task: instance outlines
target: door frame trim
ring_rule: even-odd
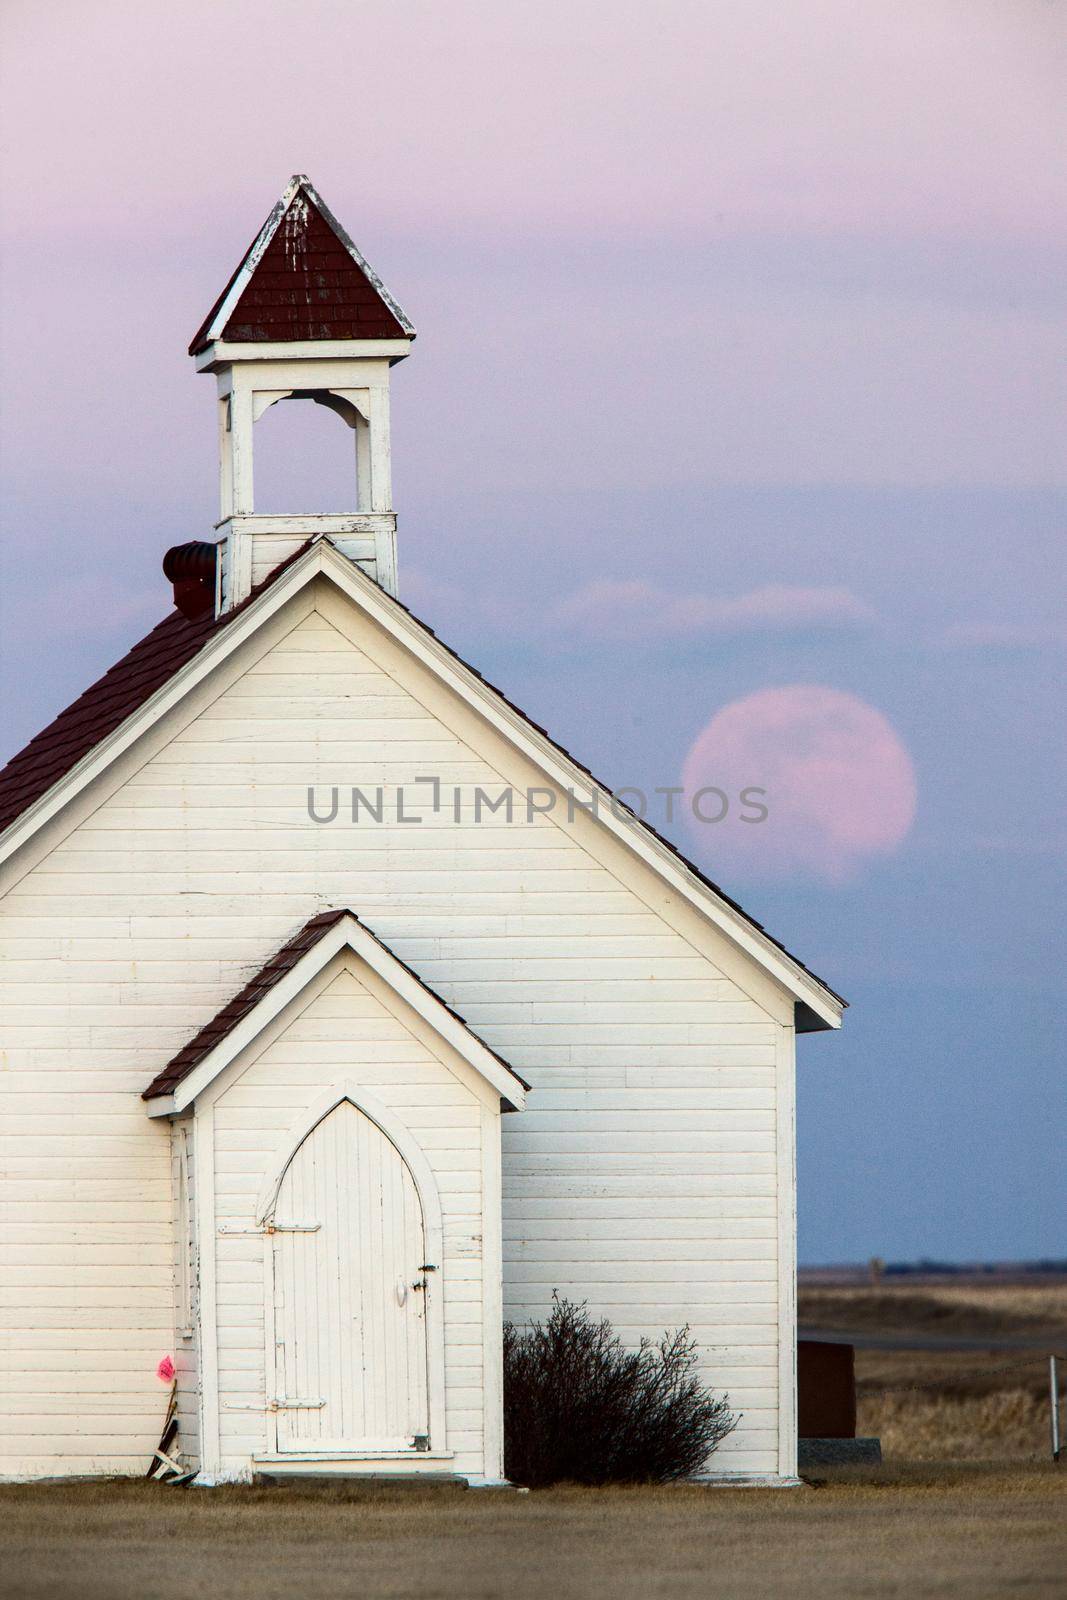
[[[411,1174],[422,1207],[425,1256],[440,1270],[427,1276],[425,1303],[428,1426],[431,1453],[438,1457],[447,1451],[443,1285],[443,1218],[440,1197],[432,1168],[418,1141],[396,1113],[363,1086],[348,1081],[329,1090],[302,1113],[275,1148],[256,1204],[256,1225],[267,1228],[273,1217],[284,1175],[302,1144],[320,1123],[342,1103],[347,1102],[372,1121],[395,1148]],[[265,1301],[264,1305],[265,1375],[277,1393],[277,1351],[275,1343],[273,1233],[264,1231]],[[271,1429],[277,1451],[277,1416],[273,1416]],[[427,1453],[412,1451],[412,1457]]]

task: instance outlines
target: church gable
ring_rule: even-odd
[[[266,620],[283,627],[289,605],[301,594],[342,637],[348,637],[389,681],[387,696],[406,686],[410,717],[424,721],[431,707],[442,728],[462,729],[462,739],[489,763],[485,781],[497,782],[504,768],[522,797],[537,785],[552,784],[560,797],[550,824],[557,842],[561,834],[581,838],[584,850],[612,865],[608,872],[639,890],[646,903],[695,910],[697,918],[682,916],[702,949],[749,992],[758,989],[762,1002],[777,1014],[790,992],[819,1026],[838,1025],[842,1003],[650,829],[617,810],[608,792],[423,627],[322,539],[286,563],[235,615],[145,708],[141,724],[132,716],[114,735],[128,746],[136,740],[139,726],[150,727],[156,702],[165,693],[176,706],[182,700],[182,677],[192,672],[201,684],[239,647],[252,645]],[[362,788],[373,778],[377,751],[365,748],[347,752],[344,768],[314,763],[315,783]],[[238,728],[219,762],[243,770],[258,761],[247,726]],[[279,705],[277,720],[298,750],[311,725]],[[392,787],[420,776],[410,764],[390,770]],[[64,784],[77,785],[80,768],[45,798],[58,809]],[[416,743],[408,753],[422,766],[437,753]],[[355,712],[357,701],[342,694],[336,702],[340,718]],[[566,799],[596,802],[595,821]],[[676,893],[664,899],[661,878],[673,883]],[[478,821],[482,833],[489,813],[486,801]],[[9,849],[18,846],[18,824],[14,824]],[[253,787],[246,798],[256,804],[262,791]],[[106,767],[101,748],[91,758]],[[543,819],[530,817],[527,833]],[[314,601],[306,599],[314,583]]]
[[[308,893],[352,908],[465,1017],[464,965],[423,971],[418,933],[449,913],[454,944],[500,938],[507,927],[507,956],[520,972],[524,947],[551,941],[563,953],[595,947],[598,937],[631,938],[650,954],[673,944],[687,958],[693,953],[687,937],[650,906],[656,895],[651,873],[635,872],[617,846],[606,859],[599,828],[577,808],[570,817],[563,792],[551,814],[525,811],[527,793],[545,793],[545,778],[419,665],[397,650],[345,596],[326,583],[314,592],[314,607],[200,712],[113,801],[131,833],[143,808],[182,792],[181,823],[166,898],[175,914],[182,914],[185,887],[226,900],[254,882],[269,899],[261,914],[273,933],[260,958],[267,961],[304,917]],[[712,930],[705,930],[703,957],[716,959],[717,999],[730,987],[736,1005],[752,1004],[753,1017],[789,1016],[791,1004]],[[525,1014],[536,999],[536,986],[521,998]],[[511,1060],[495,1037],[487,1041]]]

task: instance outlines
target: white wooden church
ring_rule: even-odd
[[[544,1317],[554,1290],[609,1318],[627,1343],[690,1323],[706,1373],[742,1420],[707,1465],[710,1477],[786,1482],[796,1475],[794,1034],[839,1026],[844,1002],[405,609],[399,599],[388,421],[391,370],[411,352],[415,329],[306,179],[294,177],[191,344],[197,369],[216,378],[221,495],[216,539],[167,552],[175,609],[0,773],[0,1070],[3,1203],[0,1472],[7,1476],[144,1472],[158,1443],[166,1395],[155,1370],[165,1355],[177,1369],[181,1461],[207,1483],[265,1473],[444,1473],[488,1484],[502,1478],[502,1321]],[[255,513],[253,455],[257,420],[275,403],[311,398],[353,429],[354,512],[290,517]]]

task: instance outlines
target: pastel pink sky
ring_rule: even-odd
[[[344,6],[333,0],[235,0],[147,6],[140,0],[80,0],[76,6],[42,7],[37,0],[6,0],[4,26],[12,69],[4,86],[5,120],[23,148],[7,179],[7,212],[35,235],[93,225],[101,200],[126,209],[127,235],[140,237],[146,222],[175,239],[187,234],[192,208],[243,200],[252,174],[272,192],[293,166],[313,165],[324,194],[334,195],[341,176],[364,207],[450,226],[492,215],[506,225],[607,229],[658,226],[682,233],[703,227],[709,207],[725,227],[935,226],[947,239],[990,226],[1045,231],[1050,178],[1036,95],[1053,98],[1062,84],[1063,42],[1053,8],[1039,0],[969,0],[965,10],[944,0],[897,0],[893,6],[857,6],[853,0],[670,0],[653,8],[636,2],[486,6],[483,0],[367,0]],[[47,205],[38,181],[47,172]]]
[[[664,824],[676,843],[853,1002],[848,1023],[801,1076],[802,1257],[1062,1254],[1062,1100],[1063,708],[1064,261],[1067,254],[1067,4],[1062,0],[622,0],[210,0],[5,0],[0,7],[0,493],[0,760],[13,753],[170,607],[159,560],[169,544],[212,536],[217,500],[214,385],[186,357],[188,341],[293,171],[306,171],[420,330],[392,385],[401,599],[610,784],[674,784],[698,729],[691,776],[768,785],[774,822],[744,830]],[[352,480],[349,430],[321,407],[277,407],[258,425],[256,494],[334,509],[337,482]],[[945,1153],[946,1105],[960,1139]]]
[[[543,492],[547,479],[559,494],[600,482],[640,489],[670,483],[1043,484],[1063,479],[1061,437],[1050,400],[1061,382],[1063,339],[1059,308],[999,293],[1004,279],[1043,273],[1064,240],[1067,182],[1050,152],[1064,135],[1062,9],[1039,0],[905,0],[879,7],[848,0],[681,0],[492,6],[469,0],[146,5],[137,0],[82,0],[66,7],[7,0],[1,20],[0,126],[8,153],[0,195],[9,314],[1,330],[8,412],[48,419],[48,437],[8,442],[7,477],[30,494],[45,457],[51,488],[61,495],[91,481],[116,496],[129,493],[130,459],[172,500],[202,481],[204,516],[211,513],[212,405],[185,357],[185,344],[293,170],[306,170],[418,325],[417,368],[397,373],[395,452],[398,496],[416,473],[444,492]],[[72,350],[93,379],[88,397],[69,379]],[[516,425],[517,375],[526,405]]]
[[[691,835],[699,841],[701,860],[730,863],[734,871],[748,879],[783,876],[813,876],[832,883],[850,879],[868,860],[894,852],[906,838],[915,816],[917,791],[913,760],[886,716],[857,696],[821,685],[791,685],[764,689],[729,704],[715,714],[695,740],[686,757],[681,780],[689,798],[705,785],[720,788],[732,799],[748,786],[763,788],[768,816],[762,822],[742,822],[743,807],[737,806],[719,824],[702,824],[689,817]],[[719,807],[710,797],[701,808],[714,816]]]

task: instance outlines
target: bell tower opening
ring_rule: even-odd
[[[338,513],[355,512],[361,509],[358,482],[358,412],[324,392],[302,391],[272,404],[254,425],[255,461],[255,505],[260,514]]]
[[[392,594],[396,594],[396,517],[392,502],[389,390],[391,368],[408,354],[416,331],[305,176],[295,175],[189,347],[199,370],[214,373],[217,381],[220,490],[218,605],[221,613],[242,602],[254,586],[312,536],[323,535]],[[349,432],[320,416],[319,406],[334,412]],[[290,400],[313,400],[314,406],[290,407]]]

